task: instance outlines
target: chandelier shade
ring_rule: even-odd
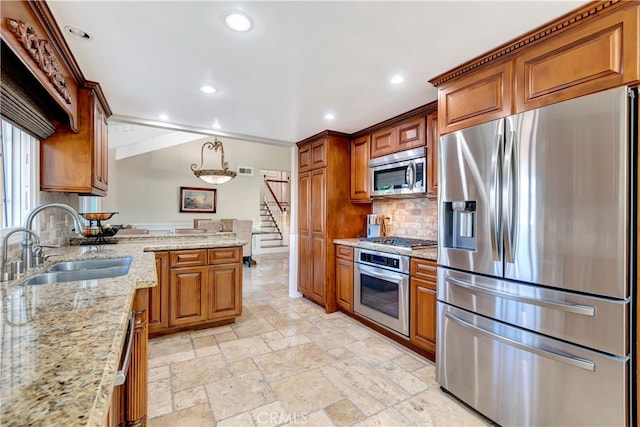
[[[228,169],[228,164],[225,160],[224,156],[223,143],[216,138],[215,138],[214,142],[205,142],[201,149],[201,160],[200,165],[194,163],[190,166],[195,176],[208,183],[214,185],[226,183],[237,175],[237,173]],[[220,151],[221,155],[221,165],[222,169],[202,169],[204,162],[204,150],[205,148],[216,151]]]

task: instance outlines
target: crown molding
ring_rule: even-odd
[[[638,0],[607,0],[605,1],[594,1],[530,32],[499,47],[487,53],[473,59],[447,72],[430,79],[429,82],[436,87],[484,65],[509,56],[531,45],[536,44],[550,37],[578,26],[597,17],[613,12],[621,8],[637,6]]]

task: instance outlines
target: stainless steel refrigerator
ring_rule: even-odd
[[[633,424],[632,407],[637,404],[635,394],[634,325],[636,265],[636,204],[634,200],[637,148],[637,92],[623,87],[555,104],[445,135],[440,140],[438,290],[437,380],[440,386],[495,422],[505,426],[616,426]]]

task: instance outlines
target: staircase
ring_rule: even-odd
[[[260,216],[259,233],[255,235],[255,249],[259,252],[281,252],[288,251],[289,229],[288,215],[289,203],[289,176],[272,170],[268,177],[264,172],[264,184],[261,190]]]
[[[287,246],[284,241],[282,232],[272,212],[272,210],[268,203],[262,202],[260,206],[260,228],[261,232],[259,240],[260,242],[260,248],[266,248],[285,247]]]

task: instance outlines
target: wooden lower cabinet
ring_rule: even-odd
[[[169,326],[171,327],[200,322],[206,318],[205,309],[205,300],[201,297],[205,294],[206,278],[207,271],[206,267],[186,267],[184,268],[174,268],[170,270],[169,293],[170,304],[169,315]]]
[[[434,261],[412,258],[411,263],[410,296],[410,341],[415,345],[435,355],[436,347],[436,304],[437,300],[436,287],[436,264]]]
[[[149,297],[147,288],[137,289],[131,311],[135,313],[134,324],[134,332],[129,365],[126,376],[125,383],[113,389],[110,408],[105,421],[105,425],[110,427],[123,426],[146,426],[148,407],[148,321]]]
[[[336,245],[336,303],[339,308],[353,314],[354,271],[353,256],[354,251],[352,247],[340,245]]]
[[[236,264],[209,266],[207,272],[207,319],[214,319],[240,316],[242,308],[240,288],[237,285],[243,267]]]
[[[157,287],[149,288],[148,292],[149,296],[149,314],[148,318],[149,332],[152,333],[158,330],[166,329],[169,325],[168,317],[169,273],[169,252],[155,252],[156,273],[158,282]]]
[[[160,252],[156,252],[156,266],[158,285],[154,288],[150,288],[149,303],[150,335],[157,336],[194,327],[214,326],[222,321],[231,322],[242,313],[242,247],[232,247],[230,248],[194,249]]]

